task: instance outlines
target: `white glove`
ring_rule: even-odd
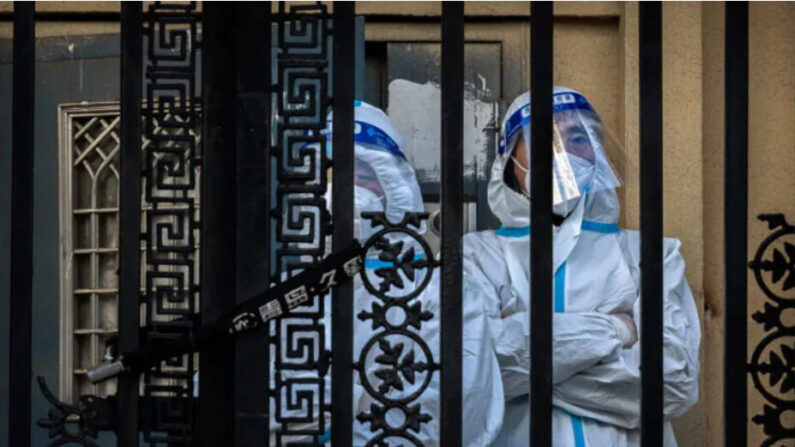
[[[629,314],[621,313],[608,315],[615,330],[617,337],[620,341],[623,348],[627,349],[636,343],[638,339],[637,329],[633,319]]]

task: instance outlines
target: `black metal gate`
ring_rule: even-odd
[[[246,298],[317,264],[325,255],[327,235],[336,251],[353,241],[352,201],[334,200],[331,215],[325,211],[326,168],[332,166],[334,197],[353,196],[354,3],[335,3],[332,15],[325,4],[280,6],[274,15],[270,3],[204,4],[200,13],[194,3],[154,2],[122,4],[122,147],[118,350],[156,349],[227,313]],[[84,396],[77,405],[65,405],[48,396],[54,406],[46,421],[54,444],[70,442],[92,445],[98,430],[115,430],[119,446],[150,445],[292,445],[301,436],[312,444],[352,445],[354,417],[369,423],[371,445],[389,445],[388,439],[402,439],[419,446],[409,429],[429,421],[417,402],[428,381],[406,400],[390,400],[387,387],[367,383],[364,364],[368,351],[391,334],[415,340],[427,356],[403,367],[441,376],[440,446],[461,446],[461,339],[464,3],[444,2],[442,18],[442,260],[436,263],[428,246],[424,260],[410,267],[441,271],[441,357],[436,359],[415,331],[430,315],[387,292],[389,280],[403,264],[384,268],[381,284],[364,283],[380,299],[382,312],[367,316],[380,328],[358,353],[353,350],[353,300],[350,282],[334,288],[330,344],[326,344],[324,297],[314,294],[287,319],[270,322],[266,329],[246,336],[202,345],[199,355],[178,355],[138,375],[122,375],[117,396],[102,399]],[[726,162],[725,255],[726,316],[725,403],[725,445],[741,445],[747,437],[746,363],[747,117],[748,23],[746,3],[727,4],[726,63]],[[641,214],[642,254],[642,446],[662,446],[662,88],[661,5],[646,1],[640,5]],[[14,56],[10,388],[9,446],[30,446],[32,219],[33,193],[34,4],[14,3]],[[531,348],[531,444],[551,446],[552,282],[540,282],[532,291]],[[550,146],[552,111],[552,3],[532,2],[531,84],[534,145]],[[530,255],[533,277],[552,278],[551,200],[533,200],[531,215],[534,238]],[[412,230],[425,215],[408,215],[400,224],[373,217],[383,228],[362,249],[388,251],[382,236],[397,231],[423,242]],[[551,153],[534,150],[531,175],[534,194],[551,199]],[[378,404],[357,416],[350,404],[355,373]],[[333,108],[333,157],[300,149],[310,143],[325,146],[326,113]],[[415,317],[416,325],[389,323],[385,311],[392,305]],[[306,415],[282,414],[295,394],[310,409]],[[401,427],[389,426],[384,415],[395,408],[407,419]],[[202,364],[197,397],[192,393],[197,360]],[[275,24],[278,54],[271,58],[271,23]],[[153,143],[143,152],[141,134]],[[68,429],[77,416],[80,430]],[[324,390],[330,374],[331,396]],[[400,249],[390,255],[402,260]]]

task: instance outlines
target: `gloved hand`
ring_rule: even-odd
[[[612,324],[616,332],[616,334],[621,343],[623,348],[628,349],[638,341],[638,332],[634,321],[631,315],[624,313],[618,313],[609,315]]]

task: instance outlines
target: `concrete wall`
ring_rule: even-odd
[[[663,7],[664,91],[664,234],[682,239],[689,280],[701,312],[703,328],[701,390],[701,402],[675,425],[681,446],[723,446],[722,428],[723,238],[723,119],[724,9],[722,3],[665,3]],[[622,224],[637,229],[639,221],[638,150],[638,8],[636,3],[603,2],[555,4],[555,82],[577,88],[589,96],[624,148],[613,155],[624,178]],[[769,231],[755,216],[761,213],[781,212],[795,222],[795,60],[795,40],[792,33],[795,11],[793,3],[759,3],[750,4],[750,71],[749,258]],[[468,2],[466,39],[503,43],[502,99],[509,102],[529,85],[529,8],[526,3],[494,2]],[[439,41],[440,31],[437,20],[441,10],[439,2],[358,2],[357,13],[367,16],[366,40]],[[40,36],[118,32],[118,3],[92,2],[79,3],[53,2],[37,4],[43,18],[36,30]],[[763,307],[765,297],[749,274],[749,315]],[[11,2],[0,2],[0,38],[10,38]],[[749,380],[749,418],[761,411],[762,402]],[[749,321],[749,355],[763,335],[761,327]],[[750,422],[750,445],[759,445],[764,437],[759,427]]]

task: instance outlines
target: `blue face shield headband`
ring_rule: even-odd
[[[407,160],[404,154],[400,149],[397,143],[382,130],[377,127],[361,121],[354,121],[354,139],[355,143],[363,144],[377,147],[386,151],[404,160]],[[326,156],[332,158],[330,131],[332,121],[327,121],[328,127],[320,133],[327,136],[326,147]]]
[[[354,132],[354,140],[356,143],[372,145],[383,149],[404,160],[406,160],[406,158],[395,141],[387,135],[384,131],[377,127],[360,121],[355,121]]]
[[[508,142],[512,141],[521,130],[530,125],[530,104],[527,104],[512,114],[506,122],[503,137],[500,138],[498,151],[501,157],[505,152]],[[572,92],[564,92],[553,95],[553,115],[568,110],[584,110],[593,111],[592,107],[585,97],[579,94]]]

